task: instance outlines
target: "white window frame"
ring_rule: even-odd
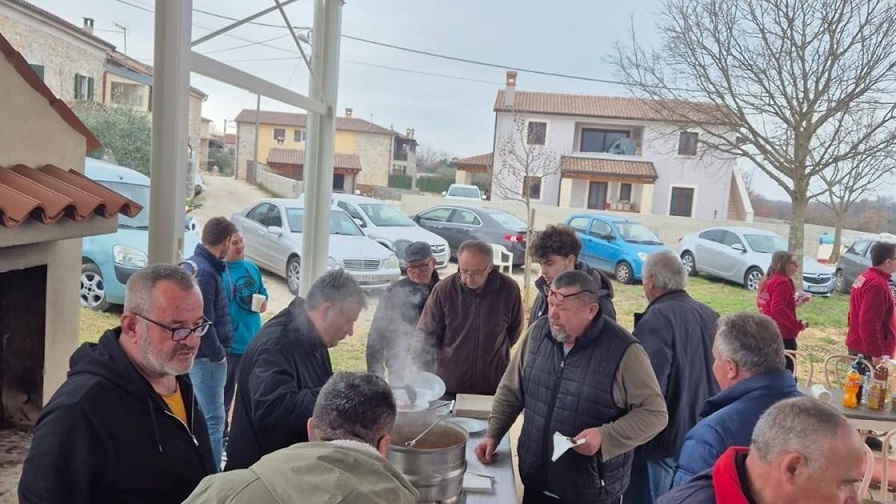
[[[550,125],[550,121],[542,119],[527,119],[525,124],[524,141],[524,145],[529,146],[529,145],[538,146],[546,148],[548,144],[548,133]],[[529,138],[528,132],[530,123],[541,123],[545,124],[544,144],[531,144],[528,142]]]
[[[676,143],[676,156],[683,158],[692,158],[696,157],[699,153],[699,141],[700,133],[695,131],[679,131],[679,137]],[[680,147],[681,145],[681,136],[684,134],[693,134],[697,136],[695,143],[694,154],[681,153]]]
[[[670,185],[667,197],[666,212],[666,216],[671,216],[671,198],[674,188],[693,189],[693,196],[691,208],[690,217],[683,217],[685,218],[698,218],[696,214],[697,201],[698,201],[699,188],[697,185],[675,184]],[[683,216],[673,216],[676,217],[681,217]]]
[[[523,182],[523,186],[521,192],[523,197],[525,198],[526,186],[525,177],[531,177],[540,179],[539,194],[538,198],[533,198],[535,197],[530,198],[530,201],[542,201],[543,196],[544,192],[545,180],[545,176],[529,175],[524,175]]]

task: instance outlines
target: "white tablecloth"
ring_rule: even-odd
[[[516,504],[518,500],[515,483],[513,463],[510,447],[509,435],[506,435],[499,445],[497,451],[499,455],[497,462],[488,466],[479,462],[475,455],[475,448],[483,438],[479,435],[470,437],[466,447],[467,471],[495,476],[493,487],[493,492],[466,492],[466,504]]]

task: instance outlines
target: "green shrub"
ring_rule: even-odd
[[[418,188],[421,192],[440,193],[448,190],[451,184],[455,183],[454,179],[438,177],[419,177],[417,182]]]
[[[393,188],[408,189],[412,189],[413,184],[413,180],[412,176],[408,175],[395,174],[388,176],[388,187]]]

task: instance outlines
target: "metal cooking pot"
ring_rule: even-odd
[[[448,501],[459,496],[462,492],[463,478],[466,468],[465,453],[469,434],[462,428],[449,423],[440,423],[418,441],[414,448],[405,448],[404,443],[414,438],[432,423],[416,418],[406,418],[398,417],[392,431],[388,458],[394,465],[419,492],[421,502]]]
[[[430,423],[435,420],[438,416],[446,412],[451,403],[450,401],[435,400],[431,402],[416,405],[411,409],[398,409],[397,414],[396,423],[411,422],[417,422]]]

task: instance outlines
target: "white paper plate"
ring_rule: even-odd
[[[478,419],[463,417],[452,417],[445,420],[465,429],[471,435],[477,434],[485,431],[487,427],[487,422]]]
[[[411,379],[406,382],[406,384],[414,387],[417,392],[417,403],[423,402],[428,403],[438,399],[444,395],[446,391],[446,386],[443,380],[438,376],[432,373],[426,372],[420,372]]]

